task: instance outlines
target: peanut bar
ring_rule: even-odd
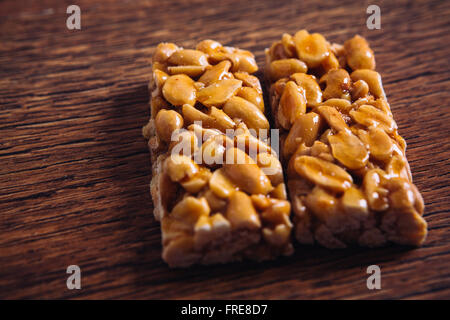
[[[152,160],[151,194],[153,199],[155,217],[161,224],[163,252],[162,257],[172,267],[185,267],[195,264],[223,263],[245,259],[261,260],[292,254],[290,209],[283,177],[282,166],[263,131],[269,129],[269,123],[265,115],[264,104],[260,82],[252,73],[258,71],[253,55],[247,51],[224,46],[215,41],[206,40],[198,43],[195,50],[181,48],[171,43],[162,43],[158,45],[152,59],[152,77],[149,88],[151,93],[151,117],[142,134],[147,138]]]
[[[276,128],[280,129],[282,162],[287,174],[287,185],[293,211],[294,231],[296,239],[303,244],[317,243],[329,248],[344,248],[351,245],[378,247],[390,242],[407,245],[419,246],[424,242],[427,232],[427,224],[423,218],[424,204],[421,194],[413,183],[409,165],[405,155],[406,141],[400,136],[384,91],[380,75],[375,69],[375,60],[373,52],[364,38],[358,35],[346,41],[343,45],[330,43],[320,34],[302,30],[293,35],[285,34],[266,51],[266,78],[270,86],[270,102]]]

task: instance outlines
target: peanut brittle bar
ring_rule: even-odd
[[[265,113],[261,86],[258,78],[252,75],[258,69],[251,52],[230,47],[226,47],[215,41],[207,40],[198,43],[195,50],[184,49],[171,43],[162,43],[157,46],[152,62],[152,79],[150,83],[151,101],[151,117],[142,134],[147,138],[152,160],[151,194],[153,199],[155,218],[161,222],[163,258],[171,267],[185,267],[195,264],[222,263],[244,259],[264,260],[292,253],[290,209],[283,177],[282,166],[263,131],[270,129]]]
[[[373,52],[364,38],[358,35],[348,40],[342,45],[329,43],[322,35],[301,30],[293,36],[285,34],[266,51],[266,77],[270,85],[270,101],[276,128],[280,129],[282,162],[287,174],[287,184],[293,211],[294,230],[296,239],[303,244],[318,243],[329,248],[343,248],[353,244],[377,248],[389,242],[417,246],[422,244],[427,235],[427,225],[422,216],[424,209],[423,199],[413,182],[405,154],[406,142],[398,133],[383,87],[380,75],[375,70],[375,61]]]

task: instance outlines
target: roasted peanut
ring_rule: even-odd
[[[200,90],[197,95],[197,99],[204,105],[209,107],[214,106],[221,106],[229,99],[234,96],[237,91],[242,85],[242,81],[234,79],[228,79],[224,80],[220,80],[215,82],[209,86],[205,88]]]
[[[351,176],[342,168],[330,162],[309,156],[302,156],[295,158],[294,167],[298,174],[312,182],[317,184],[325,188],[333,190],[338,192],[342,192],[351,187],[353,180]]]
[[[257,213],[253,206],[252,202],[249,196],[244,193],[240,191],[235,191],[230,197],[229,202],[226,213],[226,217],[231,224],[232,228],[239,229],[253,229],[261,227],[261,222]]]
[[[387,165],[385,170],[389,176],[389,177],[394,178],[401,178],[407,181],[409,180],[409,176],[407,167],[406,166],[406,162],[403,156],[397,155],[393,155],[395,156],[392,156]]]
[[[353,82],[358,82],[356,81],[363,80],[368,84],[369,88],[369,92],[376,98],[380,98],[387,99],[383,87],[381,77],[379,73],[375,71],[367,69],[359,69],[352,72],[350,76]]]
[[[329,55],[322,61],[321,65],[325,72],[327,72],[333,69],[337,69],[341,68],[341,66],[339,60],[338,60],[333,52],[329,52]]]
[[[352,105],[351,105],[350,101],[346,100],[347,99],[332,98],[327,100],[322,103],[324,105],[330,106],[335,108],[340,112],[344,114],[348,114],[352,109]]]
[[[389,208],[389,204],[387,196],[389,192],[385,187],[384,189],[382,185],[385,179],[385,175],[383,171],[379,169],[372,169],[367,172],[364,177],[363,184],[363,188],[370,208],[375,211],[383,211]]]
[[[162,109],[158,113],[155,120],[155,125],[157,134],[159,138],[166,142],[170,142],[173,133],[177,130],[182,128],[184,123],[183,118],[177,111],[171,110]]]
[[[287,55],[287,56],[292,57],[294,56],[296,52],[295,43],[292,36],[286,33],[285,32],[282,36],[281,42]]]
[[[370,48],[367,42],[362,36],[356,35],[351,39],[347,40],[344,45],[346,55],[346,59],[348,64],[353,70],[362,69],[375,69],[375,60],[373,52]]]
[[[294,80],[297,85],[305,90],[306,104],[310,107],[314,107],[319,105],[322,101],[322,92],[316,78],[312,75],[310,75],[303,73],[296,73],[290,76],[292,80]]]
[[[287,200],[287,194],[286,185],[283,183],[279,183],[270,194],[270,196],[275,198],[283,200]]]
[[[326,87],[323,93],[323,98],[326,100],[333,98],[343,98],[348,94],[351,87],[351,79],[349,73],[344,69],[332,69],[327,74],[326,83]]]
[[[309,154],[312,156],[317,157],[321,154],[324,153],[331,153],[331,149],[329,145],[325,142],[324,142],[317,140],[316,140],[311,147],[310,150]]]
[[[230,197],[232,193],[233,193],[237,190],[237,186],[233,182],[225,173],[225,169],[221,168],[214,171],[209,181],[209,185],[214,194],[220,198],[226,199],[226,198]]]
[[[188,221],[184,221],[180,219],[175,218],[170,215],[166,215],[161,219],[162,239],[163,244],[166,245],[179,238],[183,237],[192,232],[193,226]],[[203,217],[201,214],[199,218]]]
[[[326,129],[322,134],[319,139],[320,141],[324,143],[328,143],[328,136],[329,136],[333,134],[333,130],[331,129]]]
[[[253,54],[252,55],[249,51],[243,50],[239,50],[235,49],[230,53],[226,55],[228,59],[232,62],[232,66],[231,71],[234,72],[246,72],[250,74],[256,72],[258,69]]]
[[[295,168],[295,163],[296,159],[300,156],[311,156],[311,151],[312,147],[308,147],[303,143],[301,143],[295,151],[293,155],[291,157],[288,164],[287,171],[287,175],[290,176],[297,178],[298,174]]]
[[[159,63],[166,63],[170,56],[179,49],[175,44],[171,43],[160,43],[156,48],[155,52],[153,56],[152,61],[154,63],[158,62]]]
[[[242,150],[247,153],[253,158],[255,159],[257,155],[256,153],[273,153],[271,147],[259,139],[248,132],[239,133],[239,129],[236,129],[235,140],[236,147]]]
[[[284,46],[281,41],[280,41],[273,43],[269,50],[267,54],[270,61],[282,59],[292,58],[294,56],[289,54],[286,50]]]
[[[188,126],[188,130],[193,131],[195,135],[196,135],[199,141],[207,140],[211,137],[215,136],[222,135],[221,131],[217,129],[209,129],[194,123]]]
[[[411,188],[411,184],[403,179],[395,177],[387,180],[386,186],[389,190],[389,196],[390,202],[392,209],[400,211],[400,212],[406,209],[411,209],[415,210],[415,201],[416,203],[415,194]]]
[[[425,221],[421,216],[421,211],[417,212],[416,209],[421,206],[416,203],[422,200],[415,198],[414,186],[403,179],[395,178],[391,178],[386,183],[387,187],[389,190],[389,203],[392,208],[383,217],[381,223],[381,228],[388,233],[390,240],[403,244],[412,245],[419,245],[423,243],[427,233],[427,225]]]
[[[258,78],[245,72],[235,72],[234,75],[235,78],[241,80],[244,86],[250,87],[256,90],[261,94],[262,94],[262,90],[261,85]]]
[[[329,48],[330,52],[331,52],[337,56],[341,56],[345,54],[345,50],[343,45],[341,44],[335,43],[331,43],[329,46]]]
[[[165,99],[173,105],[176,106],[182,106],[183,104],[187,104],[194,105],[196,101],[196,90],[194,86],[194,81],[189,77],[183,74],[170,76],[165,82],[162,91]]]
[[[209,216],[210,210],[208,203],[205,198],[198,199],[192,196],[188,196],[175,205],[170,214],[171,217],[185,222],[192,226],[192,230],[197,220],[202,216]]]
[[[391,157],[393,150],[394,146],[392,141],[390,137],[386,133],[383,129],[376,127],[370,127],[368,131],[362,130],[358,130],[358,135],[369,151],[370,149],[370,156],[379,161],[387,161]]]
[[[271,204],[270,198],[264,195],[260,194],[256,194],[250,196],[251,199],[253,204],[257,210],[263,210],[269,207]]]
[[[192,177],[199,172],[199,167],[190,157],[183,155],[172,155],[166,159],[165,164],[166,171],[172,181],[176,182],[180,182],[184,179]]]
[[[260,152],[257,156],[257,164],[263,171],[267,176],[271,182],[273,186],[280,185],[283,181],[283,175],[282,166],[276,155],[264,152]]]
[[[152,69],[155,70],[159,70],[165,72],[167,72],[167,65],[163,63],[159,62],[152,62]]]
[[[297,117],[306,112],[306,106],[305,91],[302,87],[298,87],[293,81],[288,81],[286,85],[280,100],[278,109],[277,114],[277,119],[281,126],[285,128],[285,129],[289,129],[295,121]]]
[[[258,131],[258,129],[269,129],[269,125],[268,121],[264,115],[257,106],[250,102],[240,97],[235,96],[228,99],[223,108],[224,112],[233,119],[237,118],[242,120],[249,128]]]
[[[329,54],[327,43],[324,37],[318,33],[310,34],[306,30],[301,30],[294,35],[294,41],[299,58],[307,64],[309,68],[313,68],[319,66],[322,62]]]
[[[325,222],[335,215],[337,211],[337,199],[325,189],[319,186],[315,186],[312,191],[306,197],[304,201],[308,209],[312,210],[320,221]]]
[[[303,143],[307,146],[311,146],[317,138],[323,123],[320,116],[313,112],[309,112],[298,117],[291,128],[283,146],[283,156],[287,159],[292,155],[300,144]]]
[[[252,103],[258,107],[261,112],[264,112],[264,101],[262,96],[256,89],[249,87],[242,87],[240,88],[239,88],[236,94],[236,96],[240,97]]]
[[[367,217],[368,213],[369,213],[368,204],[365,198],[363,193],[358,189],[353,186],[345,191],[341,199],[341,203],[344,210],[347,214],[358,217]]]
[[[258,166],[254,160],[249,157],[246,153],[239,149],[235,148],[231,148],[227,150],[225,162],[223,167],[226,174],[231,180],[236,185],[242,190],[251,194],[266,194],[273,190],[270,180]]]
[[[292,226],[289,217],[291,207],[289,202],[284,200],[278,200],[272,199],[270,205],[270,206],[263,211],[261,215],[263,221],[268,224],[272,226],[276,226],[281,224],[290,227]]]
[[[200,152],[201,152],[202,162],[206,165],[215,167],[223,163],[225,153],[227,146],[226,147],[228,137],[224,135],[218,135],[209,138],[202,144]],[[230,144],[232,147],[232,142],[230,139]]]
[[[206,70],[202,76],[200,77],[198,81],[204,83],[206,87],[220,80],[223,80],[228,76],[231,65],[230,61],[226,60],[225,60],[213,66],[210,69]]]
[[[182,113],[187,125],[189,125],[197,121],[201,121],[203,126],[206,128],[210,128],[212,126],[207,126],[213,122],[213,121],[210,116],[203,112],[188,104],[184,104],[182,108]]]
[[[355,82],[354,82],[352,86],[351,91],[352,99],[355,100],[366,97],[369,92],[369,87],[367,83],[363,80],[359,80]]]
[[[369,154],[366,149],[363,143],[354,135],[348,131],[342,130],[336,134],[328,136],[328,140],[331,146],[333,156],[340,162],[345,166],[350,169],[359,169],[363,167],[367,164],[369,158]]]
[[[335,160],[332,154],[331,153],[331,149],[329,145],[323,142],[316,140],[310,149],[310,155],[330,162],[334,162]]]
[[[231,227],[230,223],[219,213],[212,217],[208,216],[201,216],[196,223],[194,227],[194,246],[196,250],[200,251],[204,249],[207,245],[219,237],[223,237],[230,231]]]
[[[349,127],[348,126],[344,120],[341,114],[334,108],[329,106],[323,105],[316,108],[317,112],[324,118],[331,128],[332,128],[336,131],[350,131]]]
[[[202,167],[200,167],[198,173],[191,177],[187,179],[180,181],[181,186],[188,192],[191,193],[197,193],[207,185],[209,180],[211,176],[211,172],[206,168]]]
[[[188,125],[200,120],[205,128],[215,128],[221,130],[222,132],[226,132],[226,129],[230,129],[234,128],[235,124],[233,120],[226,114],[221,110],[214,107],[211,107],[208,114],[206,114],[190,105],[184,104],[182,108],[183,117]]]
[[[158,95],[162,93],[162,88],[166,80],[168,79],[169,75],[164,72],[160,70],[154,70],[152,76],[152,81],[155,87],[156,93]],[[152,95],[154,95],[153,92]]]
[[[272,81],[275,81],[289,76],[295,73],[306,73],[307,67],[305,63],[297,59],[282,59],[273,61],[270,65],[270,73]]]
[[[201,236],[200,232],[206,232],[210,233],[209,237],[204,237],[208,239],[202,239],[204,246],[214,239],[217,239],[217,237],[221,237],[228,233],[231,229],[231,225],[225,218],[221,213],[214,213],[213,215],[207,216],[201,216],[197,222],[194,228],[195,236]]]
[[[197,50],[201,51],[208,54],[212,54],[219,50],[222,46],[219,42],[212,40],[208,39],[202,41],[197,44],[196,49]]]
[[[209,116],[213,119],[214,123],[210,126],[216,128],[223,131],[224,133],[227,129],[231,129],[236,126],[235,122],[223,111],[217,108],[213,107],[209,110]]]
[[[201,66],[205,67],[209,65],[206,54],[198,50],[182,49],[177,51],[176,51],[169,57],[168,62],[173,65],[178,66]]]
[[[392,114],[391,109],[389,104],[386,99],[380,98],[373,101],[373,100],[368,101],[367,103],[362,103],[364,104],[368,104],[372,105],[378,109],[382,111],[386,114],[392,118]],[[404,139],[398,135],[397,136],[401,138],[400,139],[404,141]],[[399,143],[403,145],[405,143]]]
[[[272,92],[278,96],[282,96],[281,95],[284,90],[286,84],[289,80],[289,78],[282,78],[278,80],[273,84],[271,86],[271,92]]]
[[[208,204],[211,209],[212,212],[221,212],[225,209],[226,209],[227,204],[226,200],[223,199],[219,197],[210,189],[209,189],[204,192],[203,197],[207,200]]]
[[[231,72],[244,72],[253,73],[258,70],[254,57],[249,51],[228,47],[218,47],[212,50],[208,49],[209,51],[209,57],[210,61],[214,62],[218,62],[228,60],[232,63]]]
[[[168,72],[172,75],[180,74],[184,74],[190,77],[195,77],[199,76],[205,71],[205,67],[203,66],[168,66],[167,68]]]
[[[389,132],[391,132],[398,127],[397,126],[393,119],[387,115],[382,111],[370,105],[361,105],[358,109],[350,111],[350,115],[353,119],[353,120],[362,125],[368,127],[379,127]]]

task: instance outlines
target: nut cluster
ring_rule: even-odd
[[[265,113],[261,86],[258,79],[251,74],[258,70],[253,55],[247,51],[224,46],[212,40],[206,40],[199,43],[194,50],[181,48],[171,43],[162,43],[157,46],[152,62],[153,72],[150,86],[151,96],[151,119],[143,129],[143,135],[148,138],[152,157],[153,174],[151,188],[156,218],[161,221],[164,260],[171,266],[182,267],[197,263],[206,264],[226,262],[248,258],[260,260],[293,252],[290,238],[292,226],[290,219],[291,206],[287,199],[281,163],[266,139],[255,134],[260,129],[270,129]],[[271,175],[264,172],[267,167],[272,169]],[[226,134],[228,129],[233,129],[233,135]],[[254,155],[249,150],[258,150]],[[188,152],[175,152],[180,149]]]
[[[300,243],[309,244],[316,242],[330,248],[341,248],[354,244],[372,247],[384,245],[388,241],[410,245],[419,245],[424,241],[428,227],[422,216],[424,208],[422,197],[413,183],[405,154],[406,143],[399,134],[384,92],[380,75],[375,70],[375,61],[373,53],[365,39],[357,35],[343,45],[331,44],[320,34],[310,34],[304,29],[293,35],[285,34],[266,51],[267,66],[266,74],[270,84],[271,105],[276,127],[282,130],[281,137],[282,161],[286,168],[289,194],[294,213],[295,235]]]

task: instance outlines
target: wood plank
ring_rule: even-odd
[[[0,298],[196,298],[344,299],[373,298],[450,298],[449,186],[450,100],[450,71],[448,59],[450,52],[450,3],[446,1],[379,1],[382,17],[380,30],[368,30],[365,25],[367,4],[353,1],[196,1],[76,1],[82,12],[82,30],[69,32],[65,25],[68,1],[47,0],[43,1],[7,0],[0,4]],[[159,224],[154,221],[148,187],[150,176],[149,154],[140,130],[149,116],[147,86],[150,70],[149,61],[155,45],[162,41],[172,41],[187,47],[205,38],[213,38],[223,43],[248,49],[255,53],[259,65],[264,66],[264,49],[284,32],[292,33],[302,28],[323,33],[329,40],[341,42],[357,33],[367,37],[374,51],[399,130],[409,144],[407,154],[416,184],[423,194],[426,206],[425,216],[429,223],[429,235],[424,247],[415,250],[399,247],[334,251],[316,247],[298,247],[294,256],[263,264],[249,263],[171,270],[161,260]],[[381,265],[383,289],[371,291],[366,288],[366,267],[372,264]],[[66,266],[78,264],[82,271],[82,289],[70,291],[66,287]]]

